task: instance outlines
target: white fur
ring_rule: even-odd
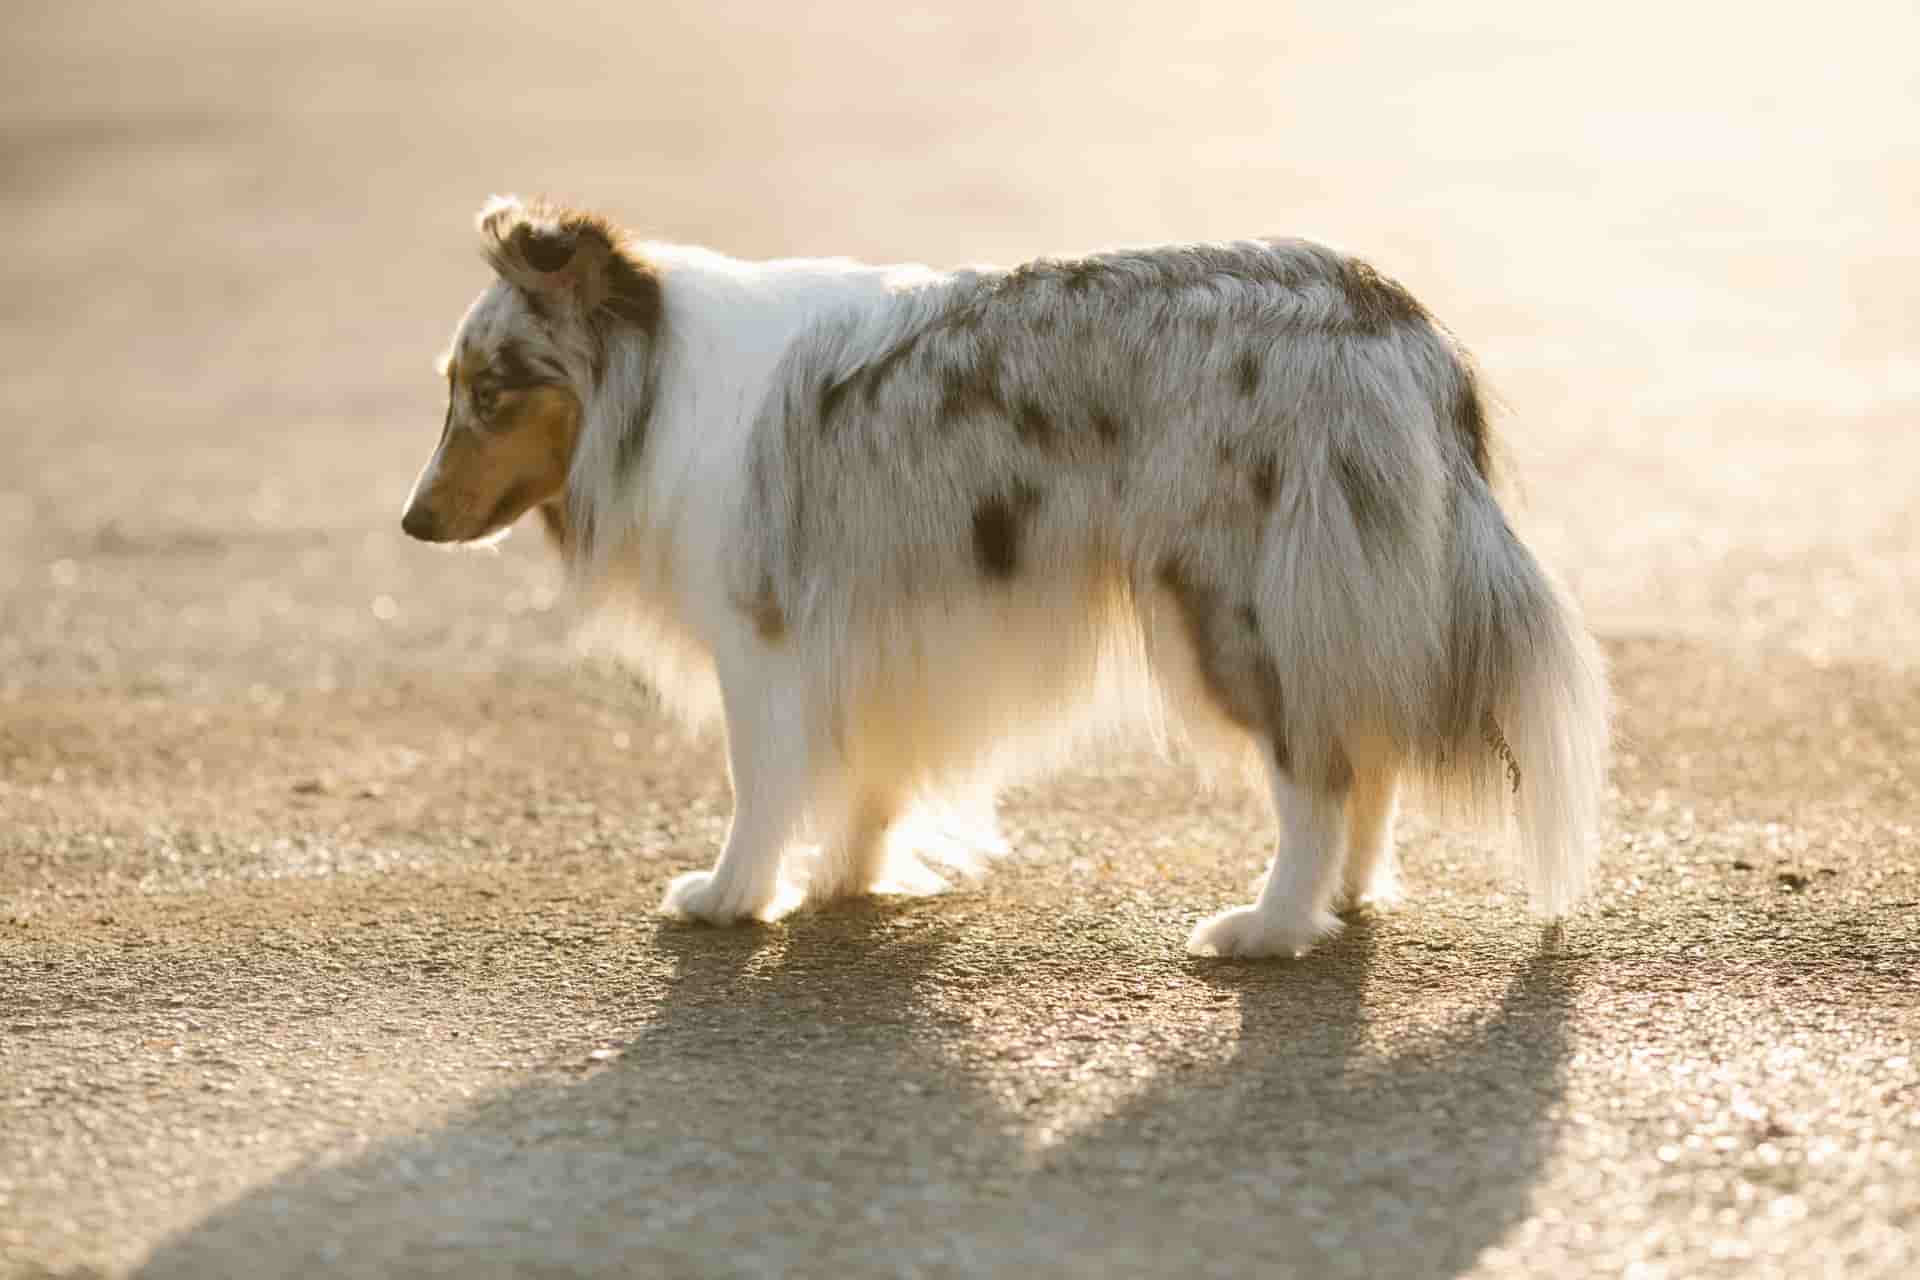
[[[1188,944],[1197,954],[1296,955],[1337,928],[1335,905],[1393,900],[1392,824],[1403,779],[1482,817],[1507,808],[1505,760],[1443,737],[1437,710],[1452,687],[1476,696],[1522,772],[1515,786],[1523,871],[1543,912],[1565,912],[1585,885],[1604,763],[1606,698],[1600,660],[1570,603],[1505,527],[1491,493],[1454,441],[1444,416],[1464,374],[1424,321],[1361,341],[1330,321],[1311,346],[1277,344],[1256,391],[1231,392],[1231,358],[1194,338],[1181,357],[1196,390],[1169,383],[1119,407],[1133,422],[1161,422],[1167,395],[1235,441],[1239,415],[1287,413],[1306,423],[1284,439],[1264,521],[1192,543],[1199,562],[1248,563],[1248,626],[1277,657],[1290,759],[1224,712],[1193,629],[1193,602],[1155,580],[1148,566],[1180,551],[1185,519],[1227,482],[1178,432],[1133,443],[1127,470],[1100,473],[960,427],[899,485],[846,472],[844,456],[787,437],[828,438],[821,387],[859,377],[972,300],[991,307],[995,276],[830,261],[738,262],[703,250],[647,243],[624,248],[659,272],[664,322],[652,341],[611,339],[602,378],[590,390],[568,490],[574,526],[587,531],[572,557],[602,640],[620,646],[689,724],[723,720],[737,812],[717,864],[673,881],[664,910],[711,923],[774,918],[804,899],[928,884],[902,840],[930,811],[951,810],[993,851],[993,788],[1008,777],[1058,762],[1091,735],[1131,727],[1188,744],[1201,760],[1266,778],[1281,827],[1279,851],[1257,903],[1204,921]],[[964,512],[1004,471],[1048,486],[1029,535],[1033,567],[1008,585],[968,575]],[[1210,334],[1271,310],[1270,285],[1202,271],[1173,321],[1122,291],[1143,256],[1111,259],[1113,326],[1191,323]],[[856,431],[889,431],[892,417],[931,413],[941,385],[934,364],[905,360],[860,408]],[[1333,460],[1359,458],[1399,524],[1386,551],[1341,498]],[[1339,314],[1316,277],[1287,295],[1290,325]],[[834,473],[833,518],[805,515],[806,465]],[[652,398],[638,467],[623,473],[615,461],[642,399]],[[1048,277],[1022,306],[1069,315],[1066,291]],[[760,591],[776,601],[782,625],[771,638],[743,602]],[[1093,338],[1075,349],[1072,329],[1054,340],[1089,369],[1110,358]],[[927,840],[916,852],[971,866],[953,841]],[[1311,246],[1283,250],[1316,271],[1336,260]],[[1474,671],[1448,670],[1458,651],[1480,655]],[[785,856],[805,839],[820,847],[809,861]],[[1350,762],[1350,787],[1319,784]],[[1017,370],[1022,351],[1003,345],[997,355]],[[828,532],[801,543],[802,519]]]

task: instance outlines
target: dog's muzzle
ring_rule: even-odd
[[[449,540],[437,516],[422,504],[409,506],[403,515],[401,523],[403,531],[410,537],[426,542],[443,542]]]

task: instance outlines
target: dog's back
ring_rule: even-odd
[[[786,602],[794,640],[837,669],[835,707],[863,727],[851,737],[931,775],[1009,757],[1009,738],[1045,739],[1035,721],[1069,725],[1127,660],[1132,629],[1163,688],[1193,687],[1207,706],[1179,706],[1189,721],[1218,717],[1270,744],[1287,772],[1344,791],[1357,768],[1387,762],[1484,814],[1517,791],[1531,882],[1544,907],[1561,910],[1580,889],[1606,736],[1599,660],[1568,604],[1508,528],[1489,486],[1490,433],[1470,364],[1407,291],[1363,265],[1313,244],[1280,241],[1119,254],[953,278],[891,304],[912,314],[902,333],[855,314],[824,321],[791,350],[752,442],[753,528],[740,568],[762,602]]]
[[[668,909],[710,920],[767,914],[776,900],[781,850],[803,826],[828,847],[815,897],[871,888],[887,833],[920,796],[986,783],[1054,758],[1082,730],[1165,710],[1204,754],[1258,763],[1272,788],[1284,843],[1259,905],[1207,921],[1191,941],[1201,952],[1294,953],[1334,926],[1330,903],[1388,896],[1393,798],[1404,780],[1483,813],[1517,810],[1526,875],[1543,910],[1562,911],[1583,886],[1606,749],[1606,700],[1599,658],[1570,604],[1510,529],[1489,485],[1490,435],[1470,364],[1408,292],[1357,261],[1303,241],[1179,247],[949,274],[833,263],[743,264],[698,251],[620,244],[605,221],[506,205],[482,218],[492,261],[529,300],[523,320],[496,294],[491,328],[553,338],[552,362],[568,365],[582,411],[558,533],[576,570],[644,622],[654,672],[682,706],[717,704],[725,716],[739,812],[716,871],[677,882]]]

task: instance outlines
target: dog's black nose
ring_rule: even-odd
[[[430,510],[420,505],[410,506],[404,514],[401,522],[403,530],[406,534],[416,539],[429,542],[441,541],[438,520]]]

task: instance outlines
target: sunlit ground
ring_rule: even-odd
[[[0,59],[0,200],[8,231],[0,448],[0,1274],[635,1274],[1358,1274],[1909,1275],[1916,1259],[1916,766],[1920,737],[1914,217],[1920,205],[1919,10],[1891,2],[1775,16],[1750,7],[971,5],[955,13],[867,4],[474,7],[404,2],[367,6],[29,4],[10,16]],[[1579,592],[1616,668],[1620,758],[1597,901],[1544,944],[1469,834],[1410,819],[1407,905],[1291,966],[1201,966],[1178,950],[1194,919],[1244,896],[1270,838],[1260,803],[1127,752],[1010,798],[1008,864],[961,892],[729,935],[660,927],[652,910],[668,877],[709,860],[729,807],[715,744],[686,744],[612,675],[573,671],[554,571],[531,528],[491,555],[440,555],[401,538],[397,510],[442,420],[434,357],[484,276],[469,219],[495,190],[573,196],[649,234],[752,255],[827,253],[960,264],[1163,239],[1307,233],[1363,254],[1423,297],[1482,357],[1533,537]]]

